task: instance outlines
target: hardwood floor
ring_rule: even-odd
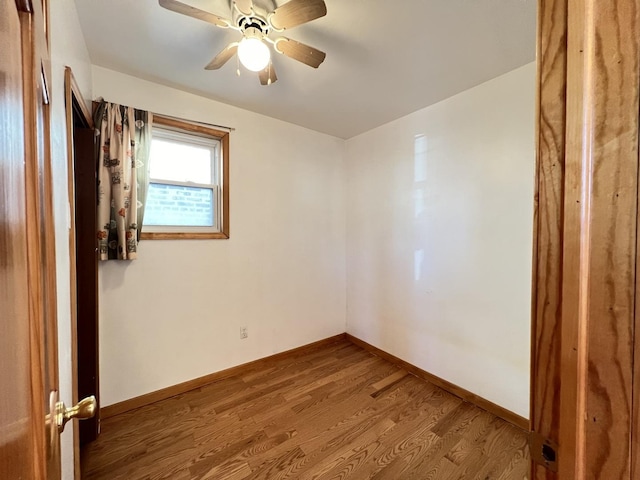
[[[524,479],[528,476],[529,457],[526,432],[404,371],[344,339],[334,344],[273,361],[246,371],[243,375],[225,379],[190,392],[103,420],[101,437],[82,451],[83,479],[174,480],[325,479],[453,480]]]

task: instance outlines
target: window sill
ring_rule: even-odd
[[[194,232],[189,233],[149,232],[142,232],[140,239],[143,240],[183,240],[196,239],[200,240],[205,239],[228,239],[229,235],[223,232],[198,233]]]

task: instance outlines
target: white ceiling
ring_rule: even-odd
[[[229,104],[343,138],[349,138],[451,96],[535,60],[536,0],[326,0],[328,16],[282,33],[287,36],[325,51],[328,57],[317,70],[278,54],[273,59],[279,81],[269,86],[261,86],[255,74],[245,70],[237,78],[235,57],[219,71],[206,71],[202,68],[228,43],[240,39],[239,33],[165,10],[154,0],[75,0],[91,59],[94,64],[205,96]],[[193,6],[230,18],[229,0],[183,0]],[[253,0],[269,9],[275,8],[273,0]],[[276,0],[277,7],[286,0]]]

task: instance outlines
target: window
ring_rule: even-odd
[[[154,121],[149,162],[149,184],[143,220],[142,239],[215,238],[229,238],[229,213],[228,162],[229,158],[228,133],[199,125],[163,117],[155,116]]]

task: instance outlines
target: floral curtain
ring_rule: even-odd
[[[150,147],[152,115],[147,112],[128,107],[101,101],[94,115],[94,122],[99,136],[97,156],[98,162],[98,200],[97,233],[99,241],[100,260],[117,259],[135,259],[137,255],[137,245],[144,212],[144,204],[148,187],[148,160]]]

